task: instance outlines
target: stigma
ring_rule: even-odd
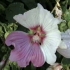
[[[32,33],[33,34],[29,35],[31,42],[36,44],[41,45],[42,44],[44,39],[46,35],[46,34],[42,27],[41,26],[38,26],[31,28]]]

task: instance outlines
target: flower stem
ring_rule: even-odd
[[[56,2],[55,6],[51,12],[52,13],[53,13],[56,7],[61,5],[59,4],[60,0],[56,0]]]
[[[11,51],[10,49],[7,53],[7,56],[5,60],[3,65],[1,66],[0,70],[4,70],[3,69],[6,65],[8,62],[9,56]]]

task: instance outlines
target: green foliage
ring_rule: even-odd
[[[11,49],[7,47],[4,42],[5,38],[12,32],[16,30],[18,26],[14,23],[8,24],[7,24],[0,22],[0,42],[1,40],[0,45],[0,62],[3,58],[5,60],[9,58],[10,50]],[[1,44],[1,42],[2,42],[2,43]],[[7,67],[8,69],[8,66]]]
[[[37,6],[36,2],[34,1],[36,0],[21,0],[23,3],[24,1],[24,4],[28,7],[26,8],[31,9]]]
[[[1,26],[0,27],[0,37],[2,37],[4,33]]]
[[[0,5],[0,14],[4,12],[5,11],[5,7],[1,4]]]
[[[14,62],[12,62],[8,61],[7,64],[3,69],[4,70],[11,70],[9,69],[15,70],[19,70],[19,69],[16,63]]]
[[[70,10],[66,10],[64,14],[63,15],[63,16],[66,21],[70,21]]]
[[[62,63],[62,64],[66,65],[70,65],[70,59],[66,58],[63,58]]]
[[[10,24],[11,21],[11,23],[16,21],[13,20],[13,16],[21,13],[22,15],[26,10],[24,8],[24,4],[19,2],[15,2],[15,3],[10,4],[6,10],[6,18]]]
[[[68,0],[65,0],[61,2],[61,6],[63,11],[63,13],[67,10]]]
[[[68,5],[70,5],[70,0],[68,0]]]
[[[66,22],[62,22],[59,26],[59,28],[61,32],[65,32],[67,29],[67,24],[66,26],[67,23]]]
[[[63,58],[62,62],[61,62],[63,66],[63,70],[70,70],[70,59],[64,58]]]
[[[14,23],[6,24],[0,22],[0,26],[1,24],[0,29],[0,34],[1,32],[0,37],[4,37],[5,38],[12,32],[16,30],[18,26]],[[3,29],[4,29],[4,30],[3,31]]]
[[[70,30],[70,19],[68,22],[68,27]]]
[[[63,14],[62,16],[63,22],[62,21],[59,25],[59,28],[61,32],[64,32],[68,29],[70,29],[70,10],[68,8]]]
[[[9,2],[13,2],[15,0],[6,0]]]

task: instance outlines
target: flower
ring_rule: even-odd
[[[60,45],[58,46],[61,47],[56,50],[62,55],[67,58],[70,58],[70,29],[66,30],[65,33],[63,31],[61,34],[62,41]]]
[[[57,63],[52,64],[54,65],[48,67],[46,70],[62,70],[62,68],[63,68],[61,64]]]
[[[21,31],[17,31],[13,32],[7,37],[5,42],[7,46],[13,45],[14,46],[14,50],[12,50],[9,58],[12,62],[13,61],[17,62],[20,67],[27,67],[25,66],[29,65],[30,60],[32,62],[34,66],[38,67],[42,66],[45,62],[46,61],[47,63],[52,65],[56,60],[56,56],[55,54],[56,50],[58,47],[61,41],[61,37],[60,32],[58,29],[58,25],[56,25],[62,21],[58,19],[53,17],[53,16],[49,11],[45,9],[39,4],[37,4],[39,5],[35,8],[28,11],[23,14],[20,14],[16,15],[13,17],[14,19],[15,20],[23,26],[31,30],[29,31],[31,32],[27,33]]]

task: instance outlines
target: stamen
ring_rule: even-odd
[[[41,26],[37,26],[33,28],[31,28],[33,34],[30,36],[31,40],[33,43],[37,43],[37,44],[41,45],[41,42],[42,44],[44,37],[45,39],[45,33],[42,28]]]

